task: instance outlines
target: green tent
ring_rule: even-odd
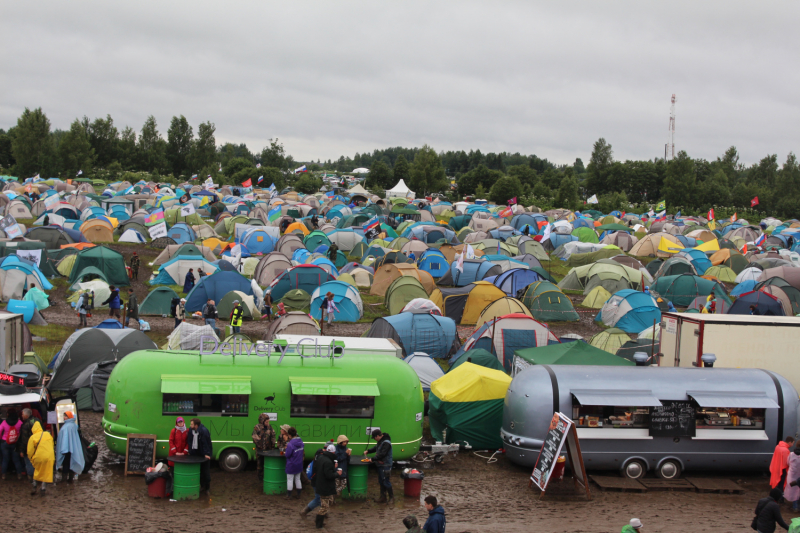
[[[575,341],[517,350],[514,352],[516,356],[531,364],[550,365],[556,364],[565,365],[590,365],[613,366],[634,366],[633,362],[581,341]]]
[[[668,276],[658,277],[651,289],[664,299],[668,301],[672,301],[673,305],[680,307],[687,307],[698,297],[703,297],[707,296],[713,292],[717,297],[722,299],[730,306],[732,303],[728,297],[726,292],[719,282],[705,279],[701,277],[688,274]]]
[[[90,267],[96,267],[105,277],[109,283],[118,287],[131,285],[127,274],[126,265],[123,256],[119,253],[104,246],[96,246],[85,249],[76,254],[74,263],[69,280],[70,285],[76,282],[82,274],[85,268]]]
[[[572,232],[572,235],[578,237],[580,242],[591,243],[599,243],[598,235],[593,229],[584,226],[584,227],[575,228]]]
[[[598,285],[589,291],[582,303],[583,306],[595,309],[601,309],[607,300],[613,295],[601,285]]]
[[[147,316],[155,316],[170,315],[171,302],[173,298],[179,298],[179,295],[171,288],[167,286],[159,286],[149,293],[139,305],[139,314]]]
[[[504,400],[511,378],[502,371],[490,369],[469,362],[465,362],[432,383],[429,398],[429,419],[432,438],[437,441],[443,441],[446,429],[446,443],[469,444],[474,450],[502,448],[503,443],[500,437],[500,429],[502,424]]]
[[[449,372],[451,372],[464,363],[468,362],[494,370],[505,371],[502,364],[495,355],[484,349],[476,348],[464,352],[450,367]]]
[[[599,226],[595,228],[597,232],[601,233],[607,231],[624,231],[629,233],[633,233],[633,228],[616,223],[611,223],[605,224]]]
[[[301,289],[291,289],[278,301],[284,304],[284,306],[293,309],[301,310],[309,307],[311,300],[310,294]]]
[[[323,245],[330,246],[331,242],[328,237],[325,233],[319,230],[315,230],[310,233],[305,237],[303,242],[305,247],[311,252],[315,251],[318,247]]]
[[[582,253],[573,253],[567,260],[567,266],[572,267],[587,265],[595,262],[601,259],[613,257],[622,253],[621,249],[619,247],[612,245],[608,245],[600,250],[594,252]]]
[[[631,340],[627,333],[617,328],[609,328],[594,335],[590,340],[589,344],[594,347],[605,351],[614,354],[626,343]]]
[[[389,315],[395,315],[400,313],[407,303],[416,298],[428,299],[429,296],[420,281],[411,276],[400,276],[391,283],[386,291],[384,305],[389,311]]]
[[[534,318],[541,321],[578,321],[579,317],[573,306],[571,300],[553,283],[546,281],[540,281],[531,284],[525,290],[522,300],[525,305],[529,308]]]

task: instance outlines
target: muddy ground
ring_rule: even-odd
[[[747,490],[743,495],[703,494],[688,492],[617,493],[601,491],[591,484],[592,501],[573,491],[569,480],[553,487],[544,500],[539,500],[539,492],[526,487],[530,470],[513,465],[502,456],[492,464],[470,452],[465,452],[439,466],[425,468],[422,497],[435,494],[447,511],[449,533],[584,532],[599,533],[618,532],[631,517],[641,518],[648,532],[748,531],[753,507],[768,491],[768,477],[759,475],[729,477]],[[211,495],[189,502],[149,499],[143,476],[123,476],[124,458],[110,453],[103,440],[99,413],[81,412],[81,424],[86,436],[97,443],[101,453],[91,474],[83,475],[73,484],[59,483],[49,488],[47,496],[29,496],[29,484],[12,476],[0,484],[0,507],[6,511],[4,531],[69,532],[106,531],[154,531],[221,532],[267,531],[272,533],[315,531],[313,516],[303,520],[298,513],[313,496],[311,488],[304,488],[302,500],[287,500],[282,496],[264,496],[253,465],[238,475],[223,472],[213,463]],[[396,503],[390,507],[372,502],[340,502],[333,508],[325,530],[332,532],[404,532],[401,519],[411,513],[422,521],[427,514],[419,498],[403,498],[400,475],[396,469],[391,476],[396,490]],[[369,480],[369,497],[378,497],[377,479],[373,472]],[[797,516],[786,506],[782,507],[785,520]]]

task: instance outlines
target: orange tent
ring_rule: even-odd
[[[76,248],[80,250],[93,247],[96,246],[95,244],[86,242],[81,242],[79,243],[74,243],[70,244],[62,245],[61,246],[62,249],[67,248]]]

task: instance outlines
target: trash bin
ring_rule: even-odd
[[[409,497],[418,498],[421,493],[422,481],[424,478],[424,473],[415,469],[405,469],[401,475],[404,480],[404,496]]]
[[[166,479],[162,477],[157,478],[151,483],[147,485],[148,492],[148,496],[152,498],[166,498]]]
[[[557,459],[556,464],[550,477],[550,481],[560,481],[563,479],[566,463],[566,457],[562,455]]]

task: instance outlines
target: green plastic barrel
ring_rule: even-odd
[[[264,456],[264,468],[263,489],[265,494],[272,495],[286,493],[287,481],[285,470],[285,457],[279,456],[275,457],[269,456]]]
[[[199,498],[200,486],[200,464],[191,464],[175,463],[174,468],[173,499],[178,500],[194,500]]]
[[[343,495],[348,499],[352,499],[356,500],[361,499],[366,499],[367,495],[368,465],[355,465],[351,464],[348,468],[348,487],[343,491]]]

